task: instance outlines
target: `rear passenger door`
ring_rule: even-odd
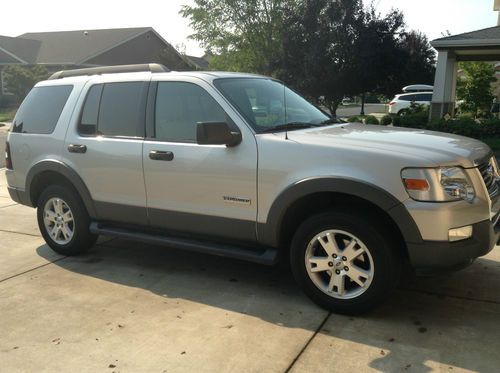
[[[166,80],[152,83],[148,108],[147,138],[144,143],[143,161],[148,203],[148,215],[153,226],[173,231],[206,236],[230,238],[243,241],[256,241],[255,229],[257,209],[257,148],[255,137],[243,121],[210,85],[199,79],[186,77],[184,81]],[[225,122],[242,133],[242,142],[233,148],[222,145],[197,145],[196,140],[196,130],[197,122]],[[155,159],[151,154],[162,152],[170,155],[162,159]]]
[[[68,132],[64,149],[65,160],[83,179],[94,201],[99,219],[113,221],[147,225],[146,196],[143,176],[142,159],[142,151],[144,132],[145,111],[149,82],[139,81],[128,81],[126,82],[115,82],[91,83],[85,93],[83,107],[77,118],[77,123]]]

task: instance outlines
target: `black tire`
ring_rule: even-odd
[[[328,310],[336,313],[353,315],[362,314],[372,309],[387,298],[397,285],[401,274],[402,262],[401,256],[389,238],[390,234],[374,224],[375,219],[362,218],[363,215],[347,211],[333,211],[315,215],[309,218],[301,224],[292,240],[290,255],[291,268],[296,281],[300,287],[315,303]],[[351,299],[342,299],[329,295],[318,287],[309,276],[306,264],[306,249],[315,236],[327,230],[334,230],[348,232],[364,243],[371,256],[374,270],[371,282],[363,293]],[[350,280],[343,282],[347,286],[357,286]],[[323,272],[322,276],[330,276],[329,272]],[[327,282],[329,277],[325,277]]]
[[[404,116],[408,115],[409,111],[407,109],[403,109],[398,112],[398,116]]]
[[[62,255],[69,256],[77,255],[83,253],[93,246],[97,239],[97,235],[91,234],[89,230],[90,219],[85,207],[78,194],[71,188],[61,185],[50,185],[40,194],[37,205],[37,218],[40,231],[47,244],[56,252]],[[49,200],[56,198],[63,200],[71,211],[73,219],[72,225],[73,231],[73,235],[67,243],[61,244],[55,241],[48,232],[44,220],[44,208]]]

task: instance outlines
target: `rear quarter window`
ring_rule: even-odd
[[[73,89],[72,85],[37,87],[33,88],[24,100],[19,109],[15,117],[13,125],[12,132],[39,134],[51,134],[54,130],[64,107]]]
[[[406,96],[401,96],[400,95],[399,100],[404,101],[415,101],[416,99],[416,95],[404,95]]]

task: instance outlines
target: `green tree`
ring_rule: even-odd
[[[373,92],[387,94],[387,87],[392,83],[398,81],[401,74],[402,63],[406,60],[407,55],[401,47],[400,40],[405,31],[404,15],[398,10],[393,10],[384,16],[380,15],[372,5],[363,14],[362,22],[359,26],[359,35],[353,42],[353,60],[350,72],[350,82],[349,89],[355,94],[360,94],[362,99],[362,115],[364,112],[365,92]]]
[[[256,72],[270,75],[273,72],[271,66],[274,57],[281,47],[283,17],[285,10],[293,8],[298,0],[194,0],[194,6],[183,6],[180,13],[184,17],[189,19],[194,32],[190,37],[200,43],[202,47],[212,52],[214,56],[210,63],[211,68],[225,70]]]
[[[4,77],[7,88],[16,98],[18,102],[21,102],[37,82],[46,79],[49,74],[47,70],[44,66],[39,65],[32,67],[28,67],[13,65],[4,69]]]
[[[492,88],[491,84],[496,81],[494,74],[494,66],[485,62],[463,62],[459,64],[459,68],[463,71],[463,77],[458,79],[457,86],[457,98],[464,101],[463,102],[460,107],[462,111],[473,113],[475,115],[482,111],[484,112],[489,111],[493,100]]]
[[[404,85],[417,84],[427,84],[431,85],[434,83],[436,59],[436,54],[427,37],[419,31],[411,31],[403,34],[403,35],[400,41],[400,47],[406,55],[404,59],[404,65],[401,70],[404,81],[402,86],[398,87],[400,90]]]
[[[314,99],[322,96],[324,105],[334,114],[344,95],[353,95],[376,91],[398,73],[398,69],[404,54],[399,45],[399,36],[404,32],[404,22],[402,14],[398,11],[393,11],[382,17],[371,7],[366,11],[361,0],[340,0],[336,1],[320,0],[306,0],[286,16],[285,27],[287,31],[283,33],[283,52],[280,59],[278,76],[302,92]]]

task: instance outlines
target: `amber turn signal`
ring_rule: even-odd
[[[429,190],[429,185],[426,179],[414,179],[406,178],[408,179],[403,179],[406,187],[408,190],[425,191]]]

